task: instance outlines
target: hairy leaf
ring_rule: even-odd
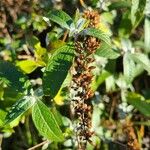
[[[19,116],[25,112],[31,107],[32,107],[36,100],[35,97],[31,96],[24,96],[23,98],[19,100],[12,106],[5,119],[5,122],[6,124],[11,122]]]
[[[130,53],[125,53],[124,57],[123,58],[123,71],[126,78],[126,81],[129,83],[131,83],[134,77],[134,74],[135,64],[131,57],[130,58]]]
[[[69,29],[71,28],[71,25],[73,25],[73,21],[71,17],[63,11],[61,10],[52,10],[54,11],[50,11],[47,16],[49,19],[63,27]]]
[[[108,35],[102,31],[98,29],[94,28],[88,28],[84,30],[80,33],[83,34],[95,37],[103,41],[109,45],[112,45],[110,43],[110,39]]]
[[[134,53],[136,54],[131,54],[131,57],[136,63],[141,64],[144,69],[150,74],[150,61],[147,55],[140,53]]]
[[[150,101],[146,100],[144,100],[144,99],[141,95],[134,93],[128,93],[127,98],[128,102],[134,106],[136,107],[134,108],[137,108],[140,112],[146,116],[150,117]]]
[[[119,53],[115,51],[107,44],[103,42],[100,46],[96,51],[96,55],[110,59],[115,59],[119,57],[121,55]]]
[[[59,123],[58,124],[57,120],[53,114],[43,102],[39,100],[34,106],[33,108],[32,115],[33,120],[36,127],[40,133],[42,135],[46,138],[50,140],[57,141],[62,141],[64,139],[63,136],[63,135],[58,125]]]
[[[74,56],[74,49],[72,45],[68,44],[59,48],[54,52],[47,65],[46,69],[44,73],[43,82],[43,88],[44,92],[46,95],[50,95],[53,99],[55,97],[59,90],[62,84],[65,79],[72,64],[72,63]]]

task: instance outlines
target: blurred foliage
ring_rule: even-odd
[[[71,80],[71,75],[69,71],[74,56],[73,37],[78,34],[84,34],[97,37],[101,40],[101,44],[95,54],[95,67],[93,81],[91,86],[95,93],[92,99],[93,110],[92,119],[92,128],[95,134],[90,141],[94,144],[88,143],[87,150],[119,150],[121,149],[146,150],[150,149],[150,57],[150,0],[86,0],[21,0],[1,0],[0,3],[0,149],[9,150],[25,150],[44,141],[43,145],[38,149],[61,150],[69,150],[76,149],[75,140],[74,125],[71,121],[69,92],[69,88]],[[98,10],[100,14],[99,30],[86,29],[88,22],[82,18],[81,14],[86,8]]]

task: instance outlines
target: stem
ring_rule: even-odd
[[[44,141],[26,150],[34,150],[39,147],[40,147],[45,144],[49,142],[47,141],[48,140]]]
[[[84,0],[79,0],[82,7],[87,8],[86,4],[85,4]]]
[[[69,34],[68,30],[66,31],[65,31],[62,41],[65,42],[67,38],[68,32]]]
[[[142,15],[139,20],[133,27],[129,35],[129,37],[130,37],[138,26],[140,24],[144,17],[144,15]]]

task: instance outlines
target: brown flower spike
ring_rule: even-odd
[[[74,114],[77,119],[76,135],[77,139],[78,146],[78,150],[85,150],[86,148],[87,142],[90,142],[90,139],[93,133],[92,134],[91,127],[91,118],[92,108],[89,100],[94,94],[95,93],[91,90],[90,85],[92,81],[92,76],[93,78],[92,70],[96,67],[92,66],[92,62],[94,62],[93,54],[94,54],[96,50],[99,46],[99,41],[97,38],[89,36],[85,36],[83,37],[79,36],[75,41],[75,50],[76,54],[74,62],[73,70],[72,74],[73,74],[71,87],[72,99],[72,105],[74,110]],[[86,10],[83,15],[83,17],[90,21],[88,27],[97,28],[99,23],[99,15],[97,11],[94,11]]]

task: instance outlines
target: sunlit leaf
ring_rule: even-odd
[[[120,56],[119,52],[116,51],[111,48],[112,47],[107,44],[103,42],[100,46],[96,51],[96,55],[110,59],[115,59],[119,57]]]
[[[32,116],[34,123],[36,127],[40,133],[42,135],[46,138],[50,140],[57,141],[62,141],[64,139],[63,136],[63,135],[60,129],[58,124],[59,124],[56,119],[52,112],[48,108],[43,102],[39,100],[34,106],[32,112]]]
[[[12,106],[5,119],[5,123],[7,124],[11,122],[17,118],[19,116],[25,112],[30,108],[32,107],[36,100],[35,97],[31,96],[24,96],[23,98],[19,100]]]
[[[52,10],[54,11],[50,11],[47,16],[50,20],[58,24],[63,27],[68,28],[66,29],[70,29],[70,28],[73,23],[73,21],[71,17],[63,11],[61,10]]]
[[[126,81],[129,83],[131,83],[134,77],[135,62],[134,62],[130,56],[130,53],[127,52],[124,56],[123,59],[123,68],[124,76],[126,77]]]
[[[144,69],[150,74],[150,61],[147,55],[140,53],[134,53],[136,54],[131,54],[131,57],[136,63],[141,64]]]
[[[132,25],[134,25],[137,18],[136,19],[137,16],[136,12],[137,14],[139,7],[139,0],[132,0],[131,11],[131,19]]]
[[[35,49],[34,54],[37,59],[41,59],[46,53],[47,52],[45,48],[42,47],[40,43],[38,43],[34,45]]]
[[[7,112],[1,109],[0,110],[0,127],[2,127],[4,123],[4,122]]]
[[[21,70],[28,74],[32,72],[38,67],[37,63],[33,60],[20,60],[22,61],[18,61],[16,64]]]
[[[146,17],[145,19],[144,28],[144,38],[145,50],[146,52],[150,52],[150,18]]]
[[[61,86],[67,75],[70,68],[71,67],[74,56],[74,49],[72,45],[68,44],[59,48],[54,52],[52,56],[49,60],[44,73],[43,82],[43,86],[44,92],[46,95],[50,95],[52,98],[55,97]]]
[[[109,45],[112,45],[110,43],[110,39],[108,35],[102,31],[98,29],[94,28],[86,28],[88,29],[84,29],[81,33],[82,34],[92,36],[97,38],[103,41]]]

